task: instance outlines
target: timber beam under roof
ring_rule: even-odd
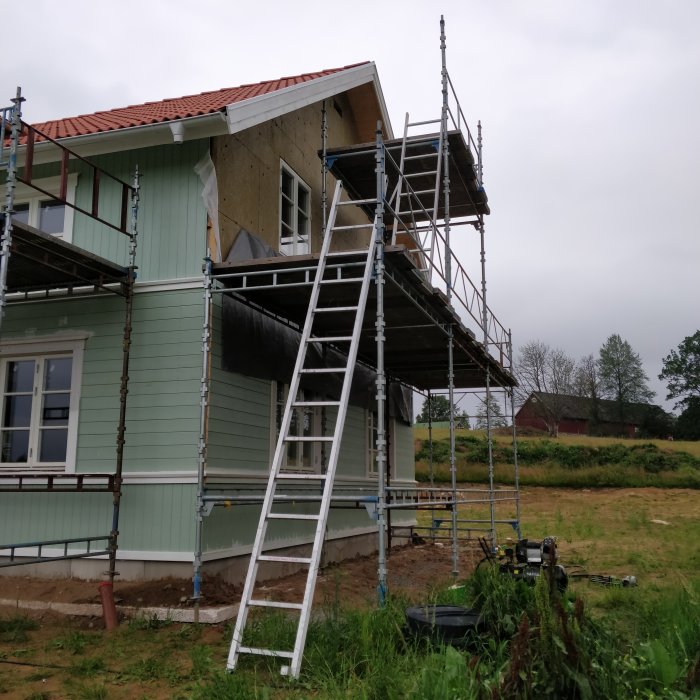
[[[425,282],[404,246],[386,246],[384,257],[387,283],[384,292],[384,306],[386,326],[385,369],[392,378],[421,390],[443,389],[448,383],[448,334],[451,328],[454,338],[454,360],[455,386],[466,389],[485,387],[487,367],[494,385],[509,387],[515,383],[508,369],[476,339],[473,332],[464,326],[443,292]],[[308,309],[311,290],[318,262],[317,256],[303,255],[213,264],[212,275],[221,293],[234,293],[236,297],[298,327],[302,326]],[[365,254],[362,250],[334,253],[327,263],[324,280],[333,280],[333,303],[339,307],[352,306],[351,301],[356,294],[350,281],[359,274],[357,263]],[[358,359],[371,366],[376,366],[375,294],[372,284],[363,323]],[[317,316],[316,327],[327,336],[348,336],[354,315],[349,311]]]

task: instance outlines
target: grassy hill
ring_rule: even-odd
[[[518,460],[521,485],[585,487],[606,486],[647,486],[700,488],[700,442],[691,442],[594,437],[564,434],[555,440],[538,435],[518,436]],[[487,481],[488,447],[484,431],[457,429],[455,439],[457,478],[460,482],[482,483]],[[492,448],[495,478],[500,483],[513,483],[513,459],[512,436],[509,430],[498,430],[494,436]],[[433,429],[433,479],[438,482],[449,481],[449,430],[445,428]],[[428,481],[430,477],[430,452],[427,428],[414,428],[416,456],[416,473],[418,481]]]

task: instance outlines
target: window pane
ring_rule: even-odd
[[[65,462],[66,456],[67,436],[68,432],[66,428],[56,430],[42,430],[40,437],[39,462]]]
[[[27,462],[29,439],[29,431],[5,431],[2,435],[2,462]]]
[[[14,209],[15,211],[12,218],[13,220],[21,223],[28,224],[29,222],[29,204],[25,203],[26,204],[15,204]]]
[[[283,169],[281,174],[282,186],[282,191],[288,198],[293,200],[294,183],[294,179],[287,171]]]
[[[6,393],[23,392],[31,392],[33,388],[35,363],[34,360],[25,360],[21,361],[14,361],[8,362],[7,367]]]
[[[309,209],[309,192],[303,186],[299,185],[298,190],[298,208],[308,215]]]
[[[66,393],[60,393],[58,394],[48,394],[44,395],[44,399],[42,413],[42,426],[68,426],[70,399],[70,394]]]
[[[40,202],[39,224],[38,228],[45,233],[54,234],[62,234],[64,230],[65,210],[65,205],[54,201],[49,200]]]
[[[44,389],[48,391],[57,390],[70,390],[71,386],[72,358],[48,358],[45,362],[45,366]]]
[[[297,231],[300,238],[305,237],[308,231],[308,219],[300,209],[298,212],[298,216]]]
[[[4,404],[3,427],[29,427],[31,422],[31,417],[32,395],[22,395],[20,396],[6,396],[4,400]]]
[[[281,214],[282,222],[285,226],[291,230],[294,224],[293,209],[291,202],[283,197],[282,200],[282,210]]]

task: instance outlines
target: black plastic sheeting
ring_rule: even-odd
[[[299,332],[234,298],[224,295],[222,314],[222,362],[224,370],[267,380],[274,380],[289,384],[297,357],[301,336]],[[357,364],[355,370],[351,387],[350,404],[371,410],[376,404],[376,373],[367,367]],[[242,228],[227,257],[227,261],[240,261],[280,255],[256,236]],[[387,385],[388,414],[410,425],[412,421],[412,390],[393,381]],[[338,400],[342,387],[342,374],[302,375],[301,388],[332,400]],[[324,354],[316,345],[309,345],[306,366],[310,368],[336,367],[346,365],[345,355],[332,349]]]

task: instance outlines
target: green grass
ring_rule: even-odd
[[[561,486],[574,488],[593,487],[635,487],[700,488],[700,443],[685,442],[636,440],[579,436],[562,436],[556,439],[524,437],[518,439],[518,460],[521,485]],[[472,483],[487,483],[488,446],[483,431],[457,430],[455,439],[457,481]],[[514,479],[512,437],[506,432],[494,436],[492,447],[495,480],[499,483],[512,484]],[[445,429],[433,430],[432,459],[432,478],[435,483],[449,483],[451,479],[449,467],[449,435]],[[416,452],[416,479],[424,482],[431,481],[430,446],[425,428],[415,428]]]

